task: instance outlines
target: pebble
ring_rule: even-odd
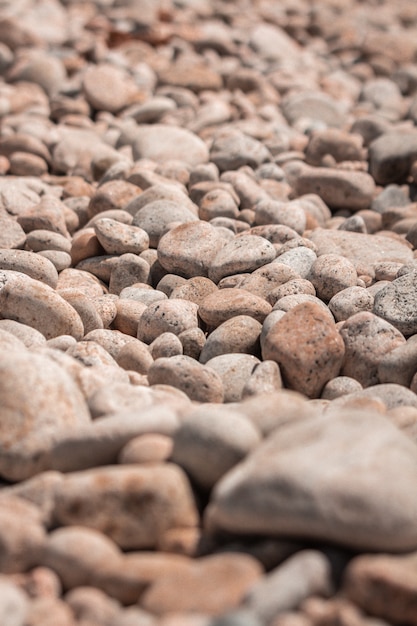
[[[364,312],[372,312],[374,300],[373,294],[363,287],[357,286],[351,286],[337,292],[330,300],[328,304],[330,310],[337,322],[344,321],[348,319],[357,313]]]
[[[150,247],[157,248],[160,240],[165,233],[175,226],[195,222],[199,219],[189,209],[178,203],[168,200],[157,200],[147,204],[136,213],[133,219],[133,225],[140,228],[148,234]]]
[[[353,264],[342,256],[331,254],[323,254],[312,264],[308,279],[313,285],[319,298],[327,303],[330,300],[338,293],[343,290],[356,285],[357,279],[357,273]]]
[[[49,286],[44,283],[29,277],[19,272],[9,271],[3,271],[2,275],[7,275],[6,282],[0,290],[0,306],[3,318],[14,320],[32,327],[39,331],[48,339],[62,335],[70,335],[80,340],[84,333],[83,325],[80,317],[73,307],[69,304],[55,291]]]
[[[167,461],[172,457],[173,445],[173,439],[165,435],[153,433],[149,433],[135,437],[128,442],[122,449],[117,460],[121,464],[154,463],[162,463]]]
[[[19,573],[32,568],[40,558],[46,537],[46,533],[39,513],[36,506],[18,497],[10,495],[6,496],[0,497],[0,510],[2,553],[0,563],[1,572],[5,574]]]
[[[272,244],[267,240],[262,237],[254,235],[247,236],[236,237],[220,249],[212,260],[207,276],[217,284],[223,278],[235,274],[254,271],[260,267],[273,261],[276,256],[276,251]]]
[[[211,489],[223,475],[224,475],[260,443],[260,434],[251,422],[232,409],[226,411],[214,405],[206,408],[202,407],[196,409],[187,415],[174,435],[173,442],[172,461],[180,465],[195,482],[205,489]]]
[[[94,226],[95,233],[99,242],[107,254],[114,255],[129,253],[139,254],[149,246],[149,235],[142,229],[132,225],[124,224],[115,220],[107,218],[103,218],[95,221]]]
[[[109,288],[109,293],[118,295],[122,290],[139,282],[144,283],[148,283],[150,276],[150,266],[145,260],[133,253],[125,253],[117,257],[117,262],[110,267]]]
[[[393,350],[383,355],[378,364],[378,378],[381,383],[395,383],[410,387],[411,382],[417,368],[417,342],[411,337],[405,344],[403,343]]]
[[[198,306],[193,302],[187,300],[173,299],[161,300],[151,304],[146,308],[139,320],[137,332],[137,338],[149,344],[155,340],[161,333],[170,332],[177,335],[184,331],[198,326],[198,321],[197,316]]]
[[[254,169],[262,164],[263,162],[271,160],[271,156],[267,148],[259,141],[251,137],[236,129],[230,129],[219,133],[214,139],[210,151],[210,161],[214,163],[218,168],[220,172],[234,170],[236,170],[243,166],[248,165]]]
[[[26,594],[15,584],[3,576],[0,579],[0,615],[1,623],[5,626],[24,626],[24,625],[29,614],[29,600]]]
[[[301,235],[303,234],[306,228],[307,219],[301,203],[296,200],[288,202],[281,202],[277,200],[262,200],[256,205],[255,214],[255,221],[257,225],[263,225],[278,224],[287,226],[291,228]]]
[[[200,354],[199,360],[203,364],[215,357],[223,354],[240,353],[251,354],[255,356],[259,356],[260,350],[259,339],[262,328],[262,324],[252,317],[247,315],[237,315],[225,321],[209,334]]]
[[[198,402],[223,402],[224,396],[224,390],[222,381],[219,375],[213,370],[185,355],[179,355],[168,358],[160,358],[152,364],[148,372],[149,385],[165,384],[170,385],[182,391],[192,400]]]
[[[225,288],[207,295],[201,303],[198,309],[198,316],[210,327],[217,327],[224,322],[239,315],[245,315],[253,318],[262,324],[267,315],[271,312],[272,308],[263,298],[252,294],[248,291],[244,289],[234,288]]]
[[[342,545],[362,550],[403,551],[415,549],[414,503],[408,498],[408,483],[412,484],[416,470],[414,444],[385,418],[366,412],[340,412],[335,415],[300,420],[280,428],[243,461],[218,482],[206,514],[206,521],[211,527],[232,532],[292,537],[300,536],[337,542]],[[340,517],[340,501],[356,502],[356,508],[349,506],[350,517]],[[392,506],[386,506],[391,497],[396,503]],[[392,473],[387,473],[387,466],[394,468]],[[309,477],[308,486],[305,481],[306,471]],[[350,484],[350,491],[345,488],[345,483]],[[364,464],[368,470],[363,473]]]
[[[312,266],[317,259],[317,256],[315,252],[309,248],[301,246],[290,250],[278,255],[275,262],[289,266],[297,275],[299,277],[307,279],[310,274]]]
[[[211,358],[204,364],[209,368],[215,371],[220,377],[222,381],[224,390],[224,402],[239,402],[242,398],[243,390],[245,386],[249,381],[255,369],[260,362],[258,358],[253,355],[238,353],[232,354],[222,354]]]
[[[9,216],[0,214],[0,247],[3,249],[18,249],[23,247],[26,241],[26,236],[24,231],[17,221],[13,219]]]
[[[157,249],[159,262],[167,272],[177,274],[186,278],[191,278],[195,276],[207,276],[217,253],[224,247],[226,241],[219,230],[208,223],[201,221],[192,220],[188,223],[184,223],[171,229],[159,239]]]
[[[159,163],[171,160],[178,160],[190,165],[194,166],[205,163],[209,160],[209,154],[207,146],[198,136],[193,134],[188,129],[162,124],[154,124],[150,125],[142,125],[137,127],[137,132],[132,138],[132,148],[134,160],[145,159],[150,159]]]
[[[360,312],[349,317],[344,323],[340,330],[340,334],[345,344],[345,359],[342,370],[342,374],[354,378],[365,387],[379,383],[378,370],[381,359],[395,349],[405,344],[405,340],[402,334],[393,326],[371,312]]]
[[[107,111],[111,113],[116,113],[131,103],[137,93],[137,89],[133,81],[126,72],[114,66],[102,63],[95,66],[88,67],[83,77],[83,81],[82,86],[86,99],[93,109],[100,111]]]
[[[413,161],[415,160],[417,153],[417,132],[409,132],[394,131],[384,133],[370,144],[369,149],[369,164],[370,172],[377,184],[383,185],[400,182],[408,175]]]
[[[43,334],[38,331],[34,328],[10,319],[0,319],[0,329],[13,335],[23,343],[29,349],[46,345],[47,341]]]
[[[284,381],[289,387],[306,395],[311,398],[319,397],[323,387],[328,381],[339,374],[344,360],[345,350],[342,340],[328,314],[322,307],[314,302],[305,302],[294,307],[272,326],[266,335],[262,348],[262,358],[275,361],[279,364]]]
[[[415,292],[417,283],[417,272],[410,272],[395,279],[388,285],[375,294],[373,310],[375,314],[389,322],[402,333],[406,336],[414,335],[417,331],[416,298]]]

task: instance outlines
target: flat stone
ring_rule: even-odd
[[[209,153],[206,144],[197,136],[186,129],[162,124],[155,124],[151,125],[143,125],[139,126],[132,144],[133,156],[134,160],[145,158],[160,163],[175,159],[194,166],[208,161]]]
[[[337,209],[347,209],[353,211],[369,208],[375,193],[375,184],[373,178],[365,172],[328,168],[313,167],[300,163],[291,164],[290,176],[294,183],[294,190],[297,196],[311,193],[316,194],[330,207]]]
[[[236,170],[240,167],[247,165],[254,169],[264,162],[272,159],[270,152],[261,142],[251,137],[236,129],[229,129],[220,132],[214,138],[210,151],[210,161],[214,163],[218,167],[220,171]]]
[[[5,249],[18,249],[24,246],[26,239],[25,232],[15,219],[6,215],[0,215],[0,248]]]
[[[414,444],[385,418],[369,412],[341,412],[337,414],[300,421],[281,427],[242,462],[222,478],[215,488],[206,515],[206,521],[210,527],[236,533],[312,538],[341,544],[354,549],[390,551],[414,550],[417,544],[417,532],[414,524],[416,504],[410,493],[410,486],[416,481],[417,457]],[[349,509],[349,517],[340,512]]]
[[[0,249],[0,270],[11,270],[25,274],[34,279],[42,282],[53,288],[57,287],[58,279],[58,273],[54,265],[47,259],[33,252],[21,250]]]
[[[211,327],[216,327],[228,320],[238,315],[244,315],[249,316],[262,323],[267,315],[271,312],[272,308],[270,304],[260,297],[252,294],[248,291],[244,289],[234,288],[225,288],[208,295],[201,303],[198,310],[198,314],[205,323]]]
[[[394,326],[402,333],[407,336],[417,334],[417,298],[416,294],[417,280],[417,272],[410,272],[397,278],[378,292],[375,296],[373,310],[375,314],[381,317]]]
[[[369,154],[370,172],[377,184],[382,185],[404,181],[409,173],[412,163],[417,158],[417,133],[409,130],[406,132],[396,131],[386,132],[372,142],[369,147]]]
[[[65,525],[80,525],[100,531],[107,535],[121,547],[127,549],[154,548],[162,535],[170,528],[181,527],[192,527],[196,525],[198,516],[188,480],[180,468],[170,463],[145,467],[129,466],[105,467],[67,474],[57,492],[54,512],[58,523]]]
[[[342,366],[345,350],[343,342],[328,314],[316,303],[306,302],[296,306],[289,311],[267,332],[262,347],[262,358],[275,361],[279,364],[285,384],[291,388],[313,398],[319,396],[324,385],[331,379],[338,375]]]
[[[0,362],[0,379],[2,403],[1,422],[1,436],[3,450],[0,466],[0,473],[8,480],[21,480],[37,473],[48,466],[48,453],[55,438],[62,432],[87,424],[90,420],[90,414],[84,399],[73,378],[61,367],[46,355],[28,352],[24,349],[10,351],[1,355]]]
[[[370,312],[361,312],[350,317],[343,325],[339,331],[345,345],[345,358],[341,374],[357,379],[365,387],[381,382],[378,377],[379,364],[383,357],[406,343],[402,334],[392,325]]]
[[[194,410],[185,417],[175,434],[173,440],[174,445],[172,455],[172,461],[180,465],[195,482],[205,489],[211,489],[222,476],[239,462],[260,443],[260,433],[248,419],[232,409],[225,411],[223,407],[218,408],[214,405],[207,407],[203,406]]]
[[[224,396],[223,384],[219,375],[213,370],[196,361],[190,357],[183,355],[179,355],[168,358],[161,358],[153,363],[148,372],[149,385],[163,384],[170,385],[184,392],[192,400],[198,402],[223,402]]]
[[[149,247],[149,236],[143,229],[133,225],[123,224],[115,220],[107,218],[98,219],[94,224],[94,228],[97,238],[107,254],[119,254],[130,253],[139,254]]]
[[[387,261],[398,262],[406,264],[412,261],[412,252],[406,243],[383,235],[356,233],[347,231],[329,230],[318,228],[310,233],[309,237],[317,247],[317,252],[318,256],[325,254],[338,254],[350,260],[356,268],[358,275],[367,274],[374,277],[374,266],[383,261]]]
[[[157,248],[160,240],[165,233],[175,226],[182,224],[186,224],[198,221],[198,217],[191,212],[188,208],[179,203],[168,200],[157,200],[147,204],[136,213],[133,220],[133,226],[139,227],[147,233],[149,237],[149,245],[153,248]]]
[[[62,335],[70,335],[80,340],[84,333],[82,321],[75,309],[50,287],[43,283],[18,272],[8,271],[3,271],[1,278],[5,275],[6,279],[4,286],[0,290],[0,306],[3,318],[10,319],[31,326],[40,332],[48,339]]]

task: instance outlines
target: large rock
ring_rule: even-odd
[[[241,463],[224,476],[215,487],[206,520],[211,528],[225,530],[233,533],[299,537],[335,542],[356,549],[366,550],[403,551],[417,548],[417,499],[413,490],[417,479],[417,452],[415,444],[384,418],[372,413],[341,411],[337,414],[307,419],[281,427]]]

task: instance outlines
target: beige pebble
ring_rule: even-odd
[[[125,334],[134,337],[138,336],[137,335],[139,323],[143,315],[147,308],[145,304],[136,301],[121,299],[119,299],[116,304],[116,315],[112,323],[113,328]]]
[[[209,334],[201,352],[199,359],[201,363],[205,363],[209,360],[222,354],[235,353],[242,353],[251,354],[255,356],[260,356],[260,348],[259,339],[262,328],[262,324],[252,317],[247,315],[236,315],[221,324]]]
[[[28,348],[40,347],[45,345],[47,340],[41,332],[34,328],[23,323],[21,323],[11,319],[0,319],[0,330],[6,331],[18,339]]]
[[[290,280],[298,278],[298,273],[288,265],[280,262],[278,257],[275,261],[266,264],[262,267],[257,269],[243,278],[238,287],[245,289],[258,296],[268,299],[269,293],[277,287],[285,284]]]
[[[119,366],[126,370],[131,370],[140,374],[147,374],[148,371],[154,360],[154,356],[150,353],[149,348],[146,344],[137,339],[128,342],[119,350],[115,358]]]
[[[357,286],[352,286],[341,290],[332,297],[328,305],[337,322],[346,320],[357,313],[364,311],[372,311],[374,299],[373,295],[365,288]]]
[[[21,498],[11,495],[3,495],[0,499],[0,511],[1,529],[0,534],[2,546],[0,565],[1,573],[7,574],[24,572],[37,564],[41,554],[46,535],[39,512],[33,504]]]
[[[149,385],[162,384],[170,385],[184,392],[192,400],[199,402],[222,402],[224,397],[224,393],[222,381],[218,374],[212,370],[199,363],[190,357],[180,355],[167,358],[161,358],[154,362],[148,373]]]
[[[217,284],[220,280],[226,276],[246,272],[251,272],[264,265],[271,262],[275,259],[276,255],[275,249],[271,243],[262,237],[254,235],[243,235],[234,239],[223,247],[215,256],[211,264],[208,274],[209,278]]]
[[[318,297],[325,301],[329,301],[334,296],[345,288],[356,286],[357,278],[357,273],[355,267],[349,260],[344,257],[333,254],[323,254],[312,265],[308,278],[316,289]]]
[[[58,273],[70,267],[72,262],[71,257],[68,253],[60,251],[54,250],[44,250],[37,253],[39,255],[43,257],[52,263],[55,267]]]
[[[206,296],[211,293],[217,291],[217,286],[208,278],[201,276],[197,276],[187,280],[187,282],[175,288],[172,292],[169,298],[176,299],[182,299],[191,301],[199,305]]]
[[[33,252],[22,250],[16,250],[2,249],[0,252],[0,270],[11,270],[23,273],[38,281],[41,281],[53,288],[57,287],[58,279],[58,274],[54,265],[47,259]]]
[[[178,336],[182,344],[183,350],[183,354],[190,357],[194,358],[195,360],[199,360],[201,352],[205,344],[206,340],[206,336],[203,330],[199,328],[192,328],[181,332]]]
[[[199,315],[208,326],[212,327],[216,327],[227,320],[239,315],[247,315],[262,323],[267,315],[271,312],[272,308],[264,299],[254,295],[244,289],[232,288],[226,288],[208,295],[201,303],[198,311]]]
[[[167,358],[183,354],[183,349],[182,344],[178,336],[171,332],[164,332],[155,338],[149,346],[149,350],[153,359],[155,360],[159,358]]]
[[[150,272],[150,266],[145,260],[132,253],[125,253],[118,257],[117,262],[111,270],[109,285],[109,292],[115,294],[119,294],[123,289],[132,285],[138,282],[145,283],[149,282]]]
[[[141,252],[149,247],[149,238],[146,232],[142,229],[132,225],[124,224],[115,220],[107,218],[102,218],[95,221],[94,228],[97,238],[107,254],[116,254],[116,255],[128,253],[140,254]]]
[[[26,247],[35,252],[46,250],[55,250],[70,253],[71,251],[71,241],[59,233],[55,233],[49,230],[32,230],[26,237]]]
[[[105,286],[93,275],[85,271],[73,268],[68,268],[60,273],[57,286],[57,291],[61,290],[74,288],[91,298],[102,296],[106,290]]]
[[[243,389],[249,380],[258,364],[260,364],[260,360],[253,355],[238,353],[226,353],[214,357],[206,361],[205,365],[216,372],[220,377],[223,383],[224,393],[224,402],[239,402],[242,398]]]
[[[174,299],[162,300],[149,305],[144,311],[139,321],[137,332],[137,338],[148,344],[155,340],[162,332],[170,332],[177,335],[184,331],[198,326],[198,321],[197,317],[198,305],[193,302],[187,300]]]
[[[74,288],[70,289],[64,289],[60,290],[60,296],[75,309],[79,315],[83,324],[84,330],[84,335],[95,329],[100,329],[104,328],[103,321],[94,304],[88,296]]]
[[[104,254],[104,250],[99,242],[99,241],[93,228],[86,228],[75,234],[72,241],[71,252],[71,256],[74,267],[81,261],[88,258]]]
[[[271,393],[280,390],[282,387],[282,379],[280,369],[277,363],[271,360],[264,360],[255,366],[254,370],[242,389],[242,400],[249,397],[267,393]]]

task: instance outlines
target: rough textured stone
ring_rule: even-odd
[[[340,336],[337,332],[334,324],[320,306],[315,303],[306,302],[293,308],[267,332],[262,349],[262,358],[273,360],[279,364],[284,381],[288,386],[310,397],[319,397],[324,384],[339,374],[342,365],[345,350]]]
[[[177,335],[184,331],[198,326],[197,313],[199,307],[195,303],[185,300],[173,299],[161,300],[149,305],[144,311],[139,321],[137,335],[138,339],[148,344],[155,340],[162,332],[171,332]]]
[[[249,316],[262,323],[267,315],[271,312],[272,308],[263,298],[254,295],[244,289],[232,288],[225,288],[208,295],[202,302],[198,310],[198,314],[205,323],[212,327],[216,327],[226,321],[239,315],[244,315]]]
[[[414,444],[384,418],[368,412],[339,412],[339,414],[303,420],[281,427],[239,465],[223,477],[214,490],[205,521],[212,527],[233,532],[307,537],[337,542],[356,549],[400,551],[415,549],[417,539],[414,521],[416,503],[410,496],[409,487],[415,480],[417,460]]]
[[[194,166],[200,163],[204,163],[208,161],[208,149],[201,139],[186,129],[160,124],[138,126],[138,130],[132,145],[134,159],[136,160],[144,158],[151,159],[157,162],[164,162],[170,160],[177,159]]]
[[[412,163],[417,158],[417,133],[408,131],[402,132],[386,132],[373,141],[369,147],[369,152],[370,172],[377,183],[381,185],[398,182],[402,182],[407,177]]]
[[[417,272],[410,272],[392,281],[393,282],[380,290],[375,296],[373,309],[374,313],[394,326],[402,333],[407,336],[417,334],[417,302],[416,298],[417,276]]]
[[[262,325],[252,317],[245,315],[237,315],[217,326],[215,330],[210,333],[202,349],[199,359],[201,363],[206,363],[208,360],[221,354],[234,353],[244,353],[259,356],[260,348],[259,341]]]

